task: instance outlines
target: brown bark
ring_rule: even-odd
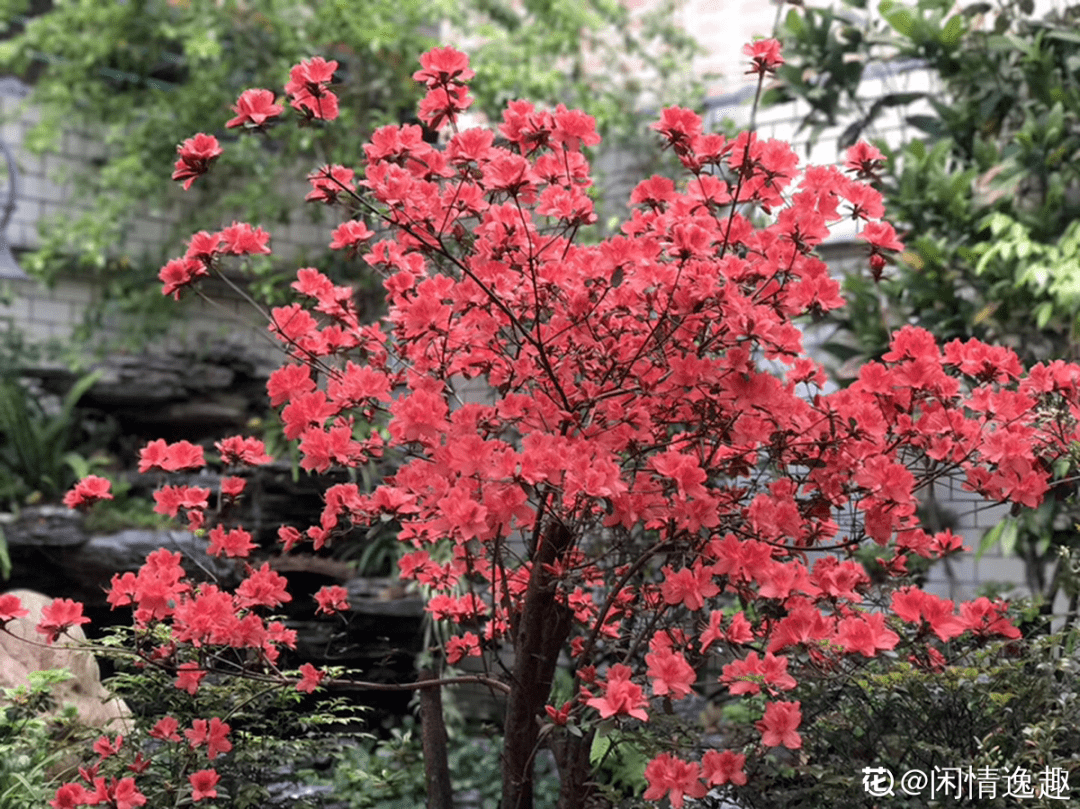
[[[502,757],[503,809],[533,809],[534,765],[539,734],[538,716],[548,700],[559,655],[569,636],[571,625],[570,609],[557,600],[556,580],[543,567],[557,560],[572,544],[572,537],[563,526],[557,525],[545,533],[533,556],[532,571],[521,612],[514,627],[515,655],[504,727],[504,745]]]
[[[420,714],[428,809],[453,809],[452,791],[449,772],[447,752],[447,736],[441,702],[441,685],[424,687],[420,691]],[[434,676],[433,672],[424,670],[419,675],[419,681],[431,680]]]
[[[555,752],[561,781],[558,809],[581,809],[588,791],[587,781],[590,775],[590,765],[589,758],[593,737],[592,731],[576,736],[567,733],[558,745]]]

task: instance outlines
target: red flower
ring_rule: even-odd
[[[846,617],[838,623],[836,641],[849,653],[859,652],[866,657],[875,657],[880,650],[894,649],[899,641],[899,636],[885,626],[885,616],[880,613],[866,613]]]
[[[280,526],[278,530],[278,536],[279,540],[283,545],[282,553],[287,554],[294,547],[303,540],[303,535],[295,528],[291,526]]]
[[[209,274],[203,262],[186,257],[169,260],[159,271],[158,277],[163,283],[162,295],[172,295],[175,299],[179,300],[179,290],[193,282],[195,279]]]
[[[759,659],[757,652],[751,651],[744,660],[737,660],[723,667],[720,681],[729,685],[729,691],[733,694],[749,693],[758,695],[763,684],[770,693],[780,690],[789,690],[796,687],[796,681],[787,671],[788,661],[787,657],[777,657],[768,651],[763,659]]]
[[[643,795],[643,799],[653,801],[668,796],[674,809],[682,809],[685,797],[702,798],[706,793],[705,785],[700,781],[701,773],[699,764],[683,761],[666,752],[651,760],[643,773],[650,786]]]
[[[682,604],[690,610],[698,610],[702,608],[706,599],[719,594],[719,588],[713,580],[713,571],[711,567],[698,564],[691,568],[684,568],[675,572],[668,565],[663,568],[665,579],[661,586],[661,591],[666,604]]]
[[[706,782],[709,786],[720,785],[727,783],[744,786],[747,782],[747,776],[744,770],[746,755],[730,751],[721,752],[713,750],[705,753],[702,759],[702,770]]]
[[[318,688],[320,683],[325,677],[325,672],[319,670],[309,663],[305,663],[300,667],[301,679],[296,686],[297,690],[304,693],[311,693]]]
[[[451,84],[451,85],[430,90],[418,106],[418,118],[432,129],[437,130],[441,128],[444,123],[452,123],[456,122],[458,114],[465,111],[473,104],[474,100],[468,93],[468,89],[461,85]]]
[[[58,598],[42,608],[40,621],[35,630],[46,636],[46,643],[50,645],[69,627],[89,623],[90,619],[83,616],[83,605],[70,599]]]
[[[285,89],[292,107],[303,112],[311,118],[332,121],[338,117],[338,108],[337,97],[326,87],[331,81],[339,63],[335,61],[327,61],[320,57],[315,57],[294,66],[290,71],[290,81],[286,84]]]
[[[220,779],[220,777],[214,769],[205,769],[194,772],[188,776],[192,789],[192,794],[191,799],[196,802],[206,798],[216,798],[218,794],[215,788]]]
[[[266,89],[253,88],[243,91],[231,109],[238,114],[226,123],[227,129],[242,126],[250,128],[261,128],[270,120],[280,115],[285,110],[282,106],[275,104],[274,92]]]
[[[286,84],[285,91],[291,95],[305,88],[308,92],[315,93],[321,88],[332,81],[334,72],[338,66],[338,61],[328,61],[321,57],[317,56],[308,60],[304,60],[290,69],[290,81]]]
[[[341,195],[349,196],[354,190],[355,186],[354,180],[355,174],[354,170],[341,165],[325,165],[310,174],[306,177],[313,187],[312,191],[305,196],[305,201],[316,201],[334,205]]]
[[[116,736],[114,741],[110,741],[107,736],[102,735],[93,744],[92,748],[102,760],[116,754],[121,749],[123,742],[123,735]]]
[[[882,250],[901,251],[905,248],[897,238],[894,228],[886,222],[867,222],[857,237],[868,241],[875,254]]]
[[[210,543],[206,551],[211,555],[217,557],[223,553],[227,556],[234,558],[238,557],[242,558],[247,557],[256,546],[252,541],[251,534],[242,528],[236,528],[228,531],[223,527],[219,525],[211,529],[209,533]]]
[[[968,628],[962,620],[953,614],[953,602],[926,592],[914,587],[906,587],[892,593],[892,610],[903,620],[910,623],[927,623],[931,631],[944,642],[961,634]]]
[[[67,783],[58,788],[53,799],[48,803],[52,809],[72,809],[87,804],[94,794],[85,789],[80,783]]]
[[[181,737],[176,732],[178,725],[177,719],[167,716],[159,720],[149,732],[151,737],[164,741],[170,741],[177,742],[181,741]]]
[[[260,227],[253,228],[249,223],[235,222],[221,231],[220,235],[224,243],[223,251],[235,255],[245,255],[272,254],[268,244],[271,235]]]
[[[287,591],[287,579],[269,568],[269,562],[265,562],[258,570],[252,571],[236,590],[236,594],[239,605],[244,608],[259,606],[275,607],[292,600],[292,596]]]
[[[184,258],[199,260],[204,264],[209,265],[215,255],[221,251],[222,239],[220,233],[211,233],[207,231],[199,231],[191,236]]]
[[[221,479],[220,485],[222,495],[231,498],[236,498],[242,493],[246,485],[246,480],[239,477],[228,476]]]
[[[176,147],[180,158],[175,162],[172,180],[184,180],[183,190],[189,189],[195,179],[208,171],[211,163],[223,153],[215,136],[199,133],[193,137],[186,140]]]
[[[272,458],[266,454],[264,443],[259,439],[252,437],[231,436],[215,443],[215,447],[221,455],[222,463],[230,466],[242,464],[249,465],[260,465],[272,462]],[[285,366],[289,367],[301,367],[299,366]]]
[[[557,709],[550,705],[545,705],[545,710],[549,717],[556,726],[565,726],[568,721],[570,712],[573,704],[572,701],[565,701],[561,708]]]
[[[763,719],[758,721],[755,725],[762,734],[762,743],[769,747],[782,746],[793,750],[802,747],[802,739],[796,731],[802,721],[801,704],[798,700],[793,702],[772,702],[767,705]]]
[[[169,445],[162,439],[158,439],[147,444],[140,452],[139,472],[144,473],[156,468],[166,471],[176,471],[202,468],[205,464],[202,447],[183,440]]]
[[[1019,629],[1012,625],[1004,614],[1005,604],[991,602],[987,597],[979,597],[973,601],[960,604],[960,619],[979,637],[984,637],[996,635],[1010,639],[1017,639],[1021,637],[1021,633]]]
[[[315,593],[314,597],[318,604],[317,613],[322,612],[329,615],[339,611],[347,610],[349,606],[347,599],[348,592],[344,587],[337,585],[331,586],[324,586]]]
[[[885,157],[876,147],[864,141],[859,141],[847,150],[846,155],[845,169],[856,173],[858,179],[865,179],[876,180],[885,162]]]
[[[752,65],[748,73],[757,75],[772,74],[778,66],[784,64],[784,60],[780,54],[781,46],[777,39],[761,39],[744,45],[743,52],[746,56],[751,57]]]
[[[641,687],[630,681],[631,669],[623,664],[613,664],[609,670],[605,684],[603,697],[591,697],[585,702],[588,706],[596,708],[604,719],[617,715],[625,715],[642,720],[648,720],[648,715],[644,708],[647,702]]]
[[[463,83],[472,79],[475,74],[469,67],[469,57],[450,46],[433,48],[420,56],[420,62],[423,69],[415,72],[412,77],[416,81],[424,83],[430,89],[446,86],[453,83]]]
[[[126,769],[138,775],[146,771],[150,766],[152,761],[143,757],[143,753],[140,751],[136,756],[135,760],[130,763],[126,766]]]
[[[0,627],[2,627],[8,622],[16,618],[24,617],[29,614],[28,610],[22,607],[21,601],[18,596],[10,593],[0,595]]]
[[[165,486],[153,493],[156,504],[154,511],[157,513],[175,517],[180,508],[201,510],[207,508],[210,492],[208,488],[182,486]]]
[[[594,117],[587,114],[580,110],[569,110],[560,103],[553,114],[555,125],[551,135],[551,142],[562,144],[571,151],[577,151],[583,146],[591,146],[600,142],[600,136],[596,131],[596,122]]]
[[[187,662],[180,665],[177,669],[177,678],[174,684],[176,688],[187,691],[192,696],[195,694],[202,679],[206,676],[207,672],[199,667],[197,663],[191,662]]]
[[[447,656],[447,662],[452,665],[456,664],[463,658],[467,656],[473,656],[478,657],[482,654],[478,636],[472,632],[466,632],[464,635],[451,637],[447,642],[446,646]]]
[[[700,116],[692,110],[678,107],[663,108],[660,121],[650,124],[650,128],[659,132],[677,152],[688,150],[692,140],[702,133],[702,122]]]
[[[111,484],[108,479],[94,475],[88,475],[77,483],[75,487],[66,494],[63,500],[65,506],[72,509],[88,506],[100,500],[113,499],[113,495],[109,491]]]
[[[199,719],[194,721],[191,729],[185,730],[184,734],[193,750],[206,743],[208,750],[208,757],[211,761],[220,753],[227,753],[232,749],[232,745],[226,737],[230,730],[230,726],[216,717],[209,720]]]
[[[350,220],[338,226],[332,233],[331,249],[342,249],[347,248],[354,249],[362,243],[375,235],[363,221]]]
[[[648,665],[647,675],[652,681],[653,693],[657,695],[669,695],[675,699],[682,699],[691,693],[697,675],[682,654],[669,649],[660,649],[646,655],[645,659]]]
[[[133,807],[145,805],[147,801],[146,797],[137,789],[134,778],[126,777],[113,784],[108,791],[111,804],[116,809],[133,809]]]

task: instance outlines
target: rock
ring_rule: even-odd
[[[11,571],[10,586],[59,593],[85,604],[90,615],[97,621],[100,617],[92,614],[94,610],[112,611],[107,607],[106,594],[114,574],[139,571],[150,553],[162,547],[183,553],[185,568],[191,576],[200,581],[213,574],[223,586],[229,587],[239,583],[240,576],[236,565],[229,561],[211,557],[206,553],[207,543],[205,539],[198,539],[189,532],[139,529],[127,529],[114,534],[88,537],[81,544],[62,546],[21,542],[10,542]]]
[[[67,705],[73,705],[81,722],[90,727],[100,728],[111,733],[131,733],[131,712],[123,700],[115,697],[102,685],[98,665],[92,654],[77,647],[86,638],[80,628],[74,627],[49,647],[43,643],[43,636],[34,629],[40,620],[41,609],[53,600],[49,597],[31,590],[12,590],[11,594],[18,596],[30,615],[9,621],[6,632],[0,632],[0,687],[12,688],[27,684],[29,672],[63,668],[73,674],[72,678],[56,686],[53,691],[58,713]]]
[[[0,524],[9,548],[29,547],[48,548],[56,549],[77,547],[87,542],[89,537],[83,527],[83,515],[63,506],[46,505],[24,508],[18,515],[8,514],[0,514]]]
[[[200,440],[204,437],[216,438],[242,430],[252,418],[263,416],[267,409],[266,378],[275,365],[240,341],[208,339],[197,344],[176,346],[159,345],[138,354],[112,354],[102,359],[94,369],[100,376],[79,402],[81,408],[106,414],[125,437],[136,437],[139,441],[157,438]],[[60,395],[69,390],[76,377],[72,373],[50,368],[26,369],[23,375],[37,379],[44,390]]]

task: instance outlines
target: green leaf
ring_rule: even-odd
[[[945,25],[942,29],[939,38],[940,42],[950,50],[954,49],[959,42],[966,29],[965,21],[960,14],[955,14],[947,20]]]
[[[892,3],[882,2],[879,8],[882,10],[882,15],[891,27],[899,33],[907,37],[911,37],[915,29],[916,23],[916,19],[910,10],[903,7],[892,9]],[[885,11],[887,5],[890,10]]]
[[[1046,327],[1052,317],[1054,308],[1052,302],[1046,301],[1037,306],[1034,313],[1037,328],[1042,329]]]
[[[1004,529],[1005,522],[1003,521],[998,523],[984,534],[975,553],[975,560],[981,559],[986,552],[1000,542],[1001,536]]]
[[[11,577],[12,565],[5,536],[1,527],[0,529],[0,578],[6,581]]]
[[[1000,545],[1003,556],[1012,556],[1015,550],[1019,536],[1019,528],[1018,523],[1015,518],[1009,517],[1002,521],[1005,525],[1000,538]]]
[[[1044,34],[1048,38],[1053,39],[1074,44],[1080,44],[1080,33],[1058,29],[1046,30]]]

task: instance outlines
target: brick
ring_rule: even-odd
[[[12,221],[9,225],[7,233],[9,246],[31,249],[40,245],[40,237],[38,233],[36,224],[32,224],[28,222]]]
[[[29,300],[25,297],[21,295],[13,295],[10,301],[5,304],[0,301],[0,319],[3,319],[5,328],[21,328],[22,324],[28,319],[30,309]],[[13,285],[20,282],[8,282]]]
[[[20,177],[20,198],[24,198],[38,202],[57,202],[63,199],[61,189],[43,175],[39,174],[26,174]]]
[[[58,302],[65,302],[77,307],[87,306],[94,298],[94,294],[90,285],[84,282],[73,280],[60,280],[51,291],[51,298]]]
[[[73,306],[70,302],[57,301],[44,298],[37,298],[31,301],[30,316],[34,323],[55,325],[70,328],[74,322],[76,313]]]

